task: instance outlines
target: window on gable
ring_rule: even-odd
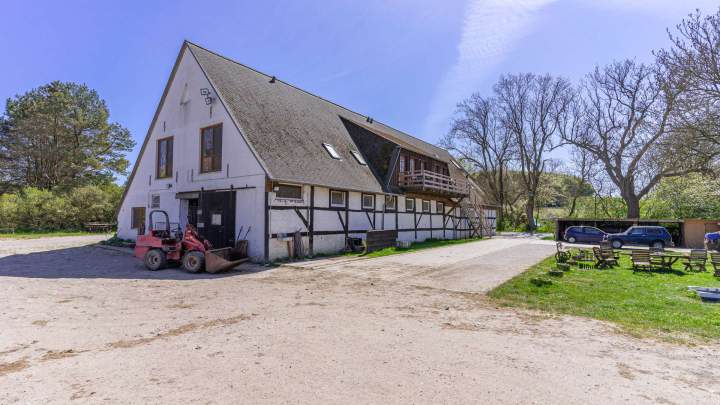
[[[322,143],[323,146],[331,157],[334,159],[340,160],[341,158],[340,156],[334,147],[334,146],[328,143]]]
[[[440,201],[436,202],[436,212],[440,214],[444,214],[445,212],[445,206],[443,202],[438,202]]]
[[[362,197],[362,208],[365,209],[374,209],[375,201],[374,195],[368,194],[363,194]]]
[[[405,209],[407,212],[411,212],[415,210],[415,199],[413,198],[406,198],[405,201]]]
[[[346,197],[346,193],[342,191],[332,190],[330,192],[330,205],[333,207],[344,207],[346,202],[345,197]]]
[[[431,204],[429,200],[422,200],[422,212],[430,212]]]
[[[367,163],[361,154],[357,151],[352,150],[351,153],[358,163],[362,165],[367,165]]]
[[[173,137],[166,137],[168,138],[159,139],[157,142],[156,176],[159,179],[172,177],[173,168]]]
[[[397,201],[396,196],[385,196],[385,209],[388,210],[395,210],[397,206]]]
[[[275,188],[276,197],[282,199],[287,199],[302,200],[302,188],[301,186],[285,184],[278,184]]]
[[[200,172],[203,173],[219,171],[221,170],[222,160],[222,124],[221,124],[201,129],[201,163]]]

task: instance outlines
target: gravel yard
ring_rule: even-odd
[[[13,248],[36,253],[0,256],[0,325],[0,403],[282,403],[581,403],[718,403],[720,399],[720,371],[707,365],[720,364],[719,346],[686,347],[633,338],[617,333],[610,324],[574,317],[554,317],[492,306],[483,293],[555,251],[553,244],[541,240],[495,239],[373,259],[327,259],[273,268],[245,265],[232,273],[191,275],[172,269],[151,273],[126,253],[90,246],[68,246],[45,251],[41,244]]]

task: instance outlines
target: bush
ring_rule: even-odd
[[[16,193],[0,195],[0,228],[15,228],[20,230],[39,231],[72,230],[82,230],[86,222],[102,222],[111,223],[115,222],[115,214],[122,192],[122,188],[114,184],[84,186],[64,191],[50,191],[30,187],[22,189]]]

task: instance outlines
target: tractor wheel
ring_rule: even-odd
[[[182,265],[185,270],[191,273],[196,273],[200,271],[204,268],[205,262],[205,258],[203,253],[196,251],[192,251],[185,254],[182,259]]]
[[[161,269],[166,266],[167,262],[166,255],[162,250],[156,249],[151,250],[147,251],[144,257],[144,264],[149,270],[154,271]]]

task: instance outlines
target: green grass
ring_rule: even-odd
[[[553,240],[553,241],[555,240],[555,236],[553,235],[546,235],[541,238],[541,240]]]
[[[0,239],[6,238],[7,239],[31,239],[51,237],[74,236],[97,235],[102,235],[102,233],[94,233],[83,231],[17,231],[14,233],[0,233]]]
[[[397,254],[412,252],[425,249],[456,245],[483,240],[480,238],[473,238],[469,239],[458,239],[452,240],[430,239],[420,242],[415,242],[408,248],[390,247],[365,254],[351,253],[345,254],[348,256],[356,256],[366,258],[371,258],[382,257]]]
[[[499,305],[532,309],[558,314],[566,314],[594,318],[615,323],[624,331],[637,337],[651,337],[666,341],[685,343],[716,341],[720,338],[720,304],[704,303],[692,292],[687,291],[688,286],[720,287],[720,279],[714,277],[711,271],[700,273],[683,272],[681,262],[675,264],[672,272],[632,272],[629,256],[621,255],[620,266],[611,269],[599,270],[582,270],[574,267],[562,277],[551,277],[546,275],[548,270],[554,266],[555,258],[549,258],[491,291],[488,296]],[[553,284],[540,286],[531,283],[531,279],[542,285],[538,280],[551,280]]]

